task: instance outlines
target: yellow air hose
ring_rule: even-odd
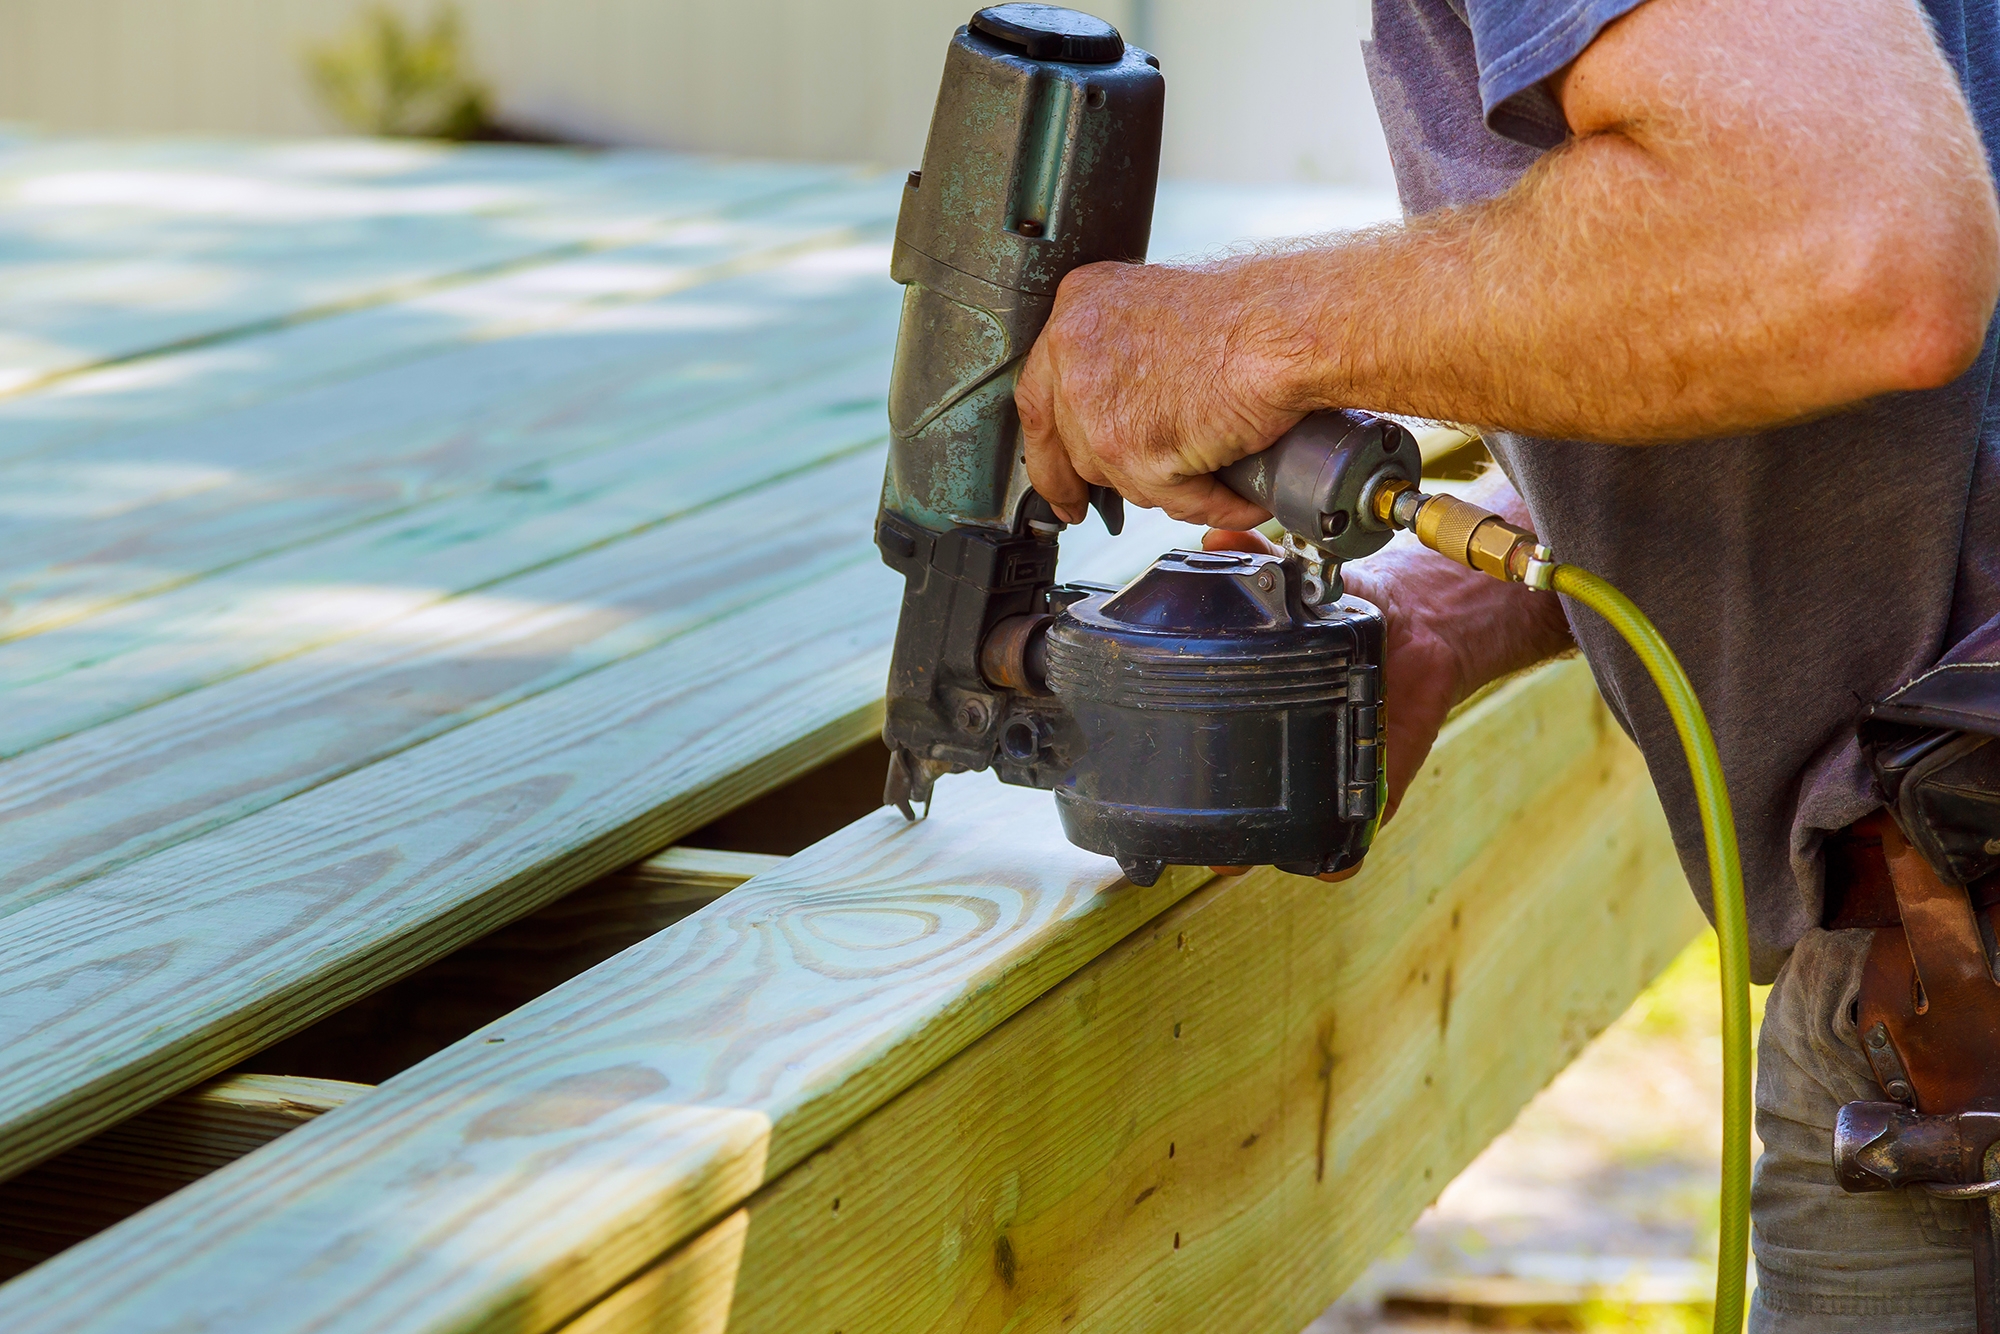
[[[1453,496],[1427,496],[1400,481],[1380,486],[1366,503],[1380,521],[1413,530],[1422,543],[1460,563],[1502,579],[1567,595],[1603,617],[1626,641],[1644,664],[1672,717],[1688,763],[1704,834],[1719,947],[1723,1032],[1723,1108],[1719,1254],[1713,1325],[1714,1334],[1742,1334],[1748,1249],[1752,1057],[1747,923],[1741,865],[1732,811],[1718,753],[1703,710],[1685,673],[1660,633],[1631,600],[1606,581],[1578,567],[1556,562],[1532,534]]]
[[[1606,581],[1578,567],[1559,563],[1552,571],[1551,588],[1589,607],[1615,628],[1642,661],[1672,716],[1690,771],[1704,834],[1719,947],[1723,1034],[1722,1167],[1718,1266],[1713,1327],[1715,1334],[1738,1334],[1743,1329],[1749,1214],[1752,1043],[1750,1014],[1747,923],[1741,866],[1732,811],[1719,758],[1705,714],[1683,669],[1659,632],[1630,599]]]

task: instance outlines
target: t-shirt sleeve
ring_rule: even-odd
[[[1471,28],[1479,74],[1479,89],[1486,126],[1496,133],[1535,148],[1552,148],[1568,137],[1568,126],[1556,101],[1543,86],[1545,80],[1577,58],[1605,26],[1637,6],[1643,0],[1461,0],[1465,18]]]

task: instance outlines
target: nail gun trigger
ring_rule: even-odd
[[[1090,504],[1098,513],[1110,535],[1117,536],[1122,532],[1125,515],[1122,495],[1111,487],[1094,485],[1089,488]]]

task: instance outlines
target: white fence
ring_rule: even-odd
[[[948,34],[975,8],[975,0],[459,0],[474,68],[493,87],[504,118],[596,140],[795,158],[914,164],[918,158]],[[302,65],[306,47],[345,31],[363,7],[361,0],[0,0],[0,117],[62,130],[311,134],[335,128],[315,101]],[[1161,57],[1170,84],[1165,169],[1171,176],[1240,181],[1331,181],[1386,187],[1391,174],[1358,56],[1368,0],[1102,0],[1084,1]],[[400,0],[396,7],[422,17],[430,0]]]

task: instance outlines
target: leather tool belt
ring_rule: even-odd
[[[1826,841],[1827,928],[1873,928],[1856,1011],[1864,1053],[1890,1102],[1850,1103],[1838,1113],[1834,1150],[1836,1178],[1850,1192],[1915,1187],[1975,1203],[1973,1259],[1979,1334],[2000,1334],[2000,934],[2000,664],[1972,663],[1936,668],[1875,706],[1858,730],[1889,808]]]

